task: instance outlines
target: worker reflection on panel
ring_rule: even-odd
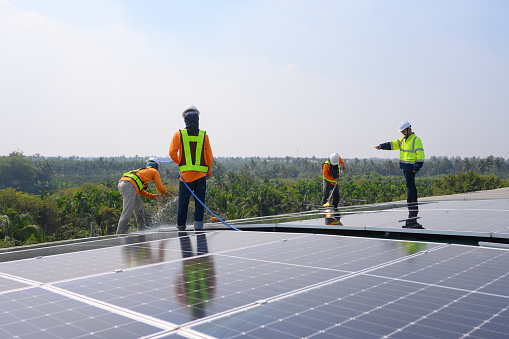
[[[400,247],[404,247],[404,249],[407,255],[411,255],[422,251],[426,249],[427,247],[425,243],[415,242],[405,242],[403,243],[399,243],[398,246]]]
[[[215,269],[212,256],[208,255],[208,245],[205,233],[196,233],[197,245],[197,250],[195,255],[192,248],[191,239],[186,232],[179,232],[180,242],[183,260],[182,272],[178,277],[175,286],[177,300],[181,304],[189,307],[193,319],[203,318],[206,314],[207,303],[214,298],[216,281]]]
[[[165,249],[167,241],[160,241],[157,251],[154,252],[152,248],[151,243],[145,243],[146,239],[145,235],[139,235],[131,239],[137,243],[129,245],[123,247],[123,254],[124,262],[131,267],[147,265],[164,261],[165,253]]]

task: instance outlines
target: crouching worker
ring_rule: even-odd
[[[134,213],[138,229],[139,230],[146,227],[142,200],[140,195],[160,202],[164,199],[158,194],[152,194],[146,191],[148,184],[153,180],[158,191],[162,194],[168,197],[173,197],[165,188],[162,183],[159,172],[160,163],[157,158],[152,157],[147,160],[146,167],[128,172],[124,173],[118,184],[118,189],[123,198],[123,210],[120,217],[116,233],[119,234],[126,234],[128,222],[134,210]]]

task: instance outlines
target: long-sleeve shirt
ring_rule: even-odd
[[[153,180],[156,187],[159,192],[164,195],[168,192],[162,183],[159,172],[155,168],[149,167],[148,168],[144,168],[137,171],[136,174],[142,182],[148,183]],[[138,186],[134,180],[134,179],[124,176],[119,180],[129,181],[133,184],[136,190],[137,194],[138,194],[147,198],[154,199],[155,195],[144,190],[140,191]]]
[[[400,168],[404,170],[410,170],[418,172],[423,165],[425,157],[424,150],[421,139],[416,136],[414,132],[410,136],[406,137],[402,137],[398,139],[388,142],[380,144],[381,149],[386,150],[400,150]]]
[[[206,133],[205,135],[203,147],[203,153],[205,161],[205,165],[208,166],[208,171],[207,173],[196,171],[187,171],[181,172],[182,178],[187,182],[192,182],[203,177],[207,175],[210,176],[212,169],[213,160],[213,156],[208,135]],[[182,147],[181,138],[181,134],[178,130],[174,135],[170,144],[169,154],[173,161],[178,165],[180,165],[181,160],[183,152]]]
[[[331,172],[329,165],[326,163],[324,163],[323,168],[323,177],[332,184],[334,185],[336,184],[336,180],[339,178],[339,174],[341,170],[341,168],[338,168],[338,177],[334,178]],[[339,164],[344,167],[345,167],[345,165],[341,157],[339,155]]]

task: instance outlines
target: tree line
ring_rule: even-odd
[[[86,183],[111,182],[116,183],[122,173],[145,166],[146,157],[101,157],[97,158],[63,157],[26,156],[20,151],[14,151],[8,156],[0,156],[0,188],[15,188],[21,191],[34,194],[42,192],[77,186]],[[321,166],[326,159],[316,158],[299,158],[291,157],[277,158],[269,157],[265,158],[255,157],[242,158],[220,157],[215,159],[214,164],[213,175],[223,175],[228,172],[243,173],[262,178],[279,179],[309,179],[321,174]],[[450,174],[464,173],[470,171],[483,175],[493,174],[503,179],[509,179],[509,160],[499,157],[490,156],[485,158],[475,157],[466,158],[454,157],[432,157],[426,159],[425,164],[419,173],[419,177],[432,177]],[[361,159],[344,159],[348,170],[341,175],[347,178],[370,176],[401,176],[398,159]],[[161,158],[162,164],[160,172],[162,178],[175,179],[178,175],[178,168],[169,157]]]
[[[114,234],[122,208],[122,198],[116,187],[118,180],[124,172],[145,166],[145,157],[125,158],[48,158],[40,156],[26,156],[19,152],[14,152],[0,160],[0,246],[5,247],[36,242],[69,239],[94,235]],[[321,201],[322,188],[321,165],[325,159],[311,158],[253,158],[217,158],[214,163],[213,176],[209,179],[206,200],[207,206],[219,216],[228,220],[304,211],[316,209]],[[432,158],[425,163],[416,181],[420,197],[467,192],[509,186],[508,162],[501,158]],[[397,160],[377,159],[344,159],[348,169],[341,174],[339,189],[343,205],[364,204],[406,200],[406,188]],[[170,199],[161,204],[149,199],[143,199],[148,223],[152,225],[174,224],[176,217],[176,201]],[[160,172],[164,184],[174,195],[178,192],[177,166],[164,157]],[[152,183],[148,190],[155,193],[155,188]],[[130,223],[131,227],[135,226],[134,218]]]

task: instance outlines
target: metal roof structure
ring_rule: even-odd
[[[205,232],[176,232],[172,228],[116,237],[100,237],[4,250],[0,252],[0,338],[351,338],[507,338],[509,331],[509,250],[504,243],[509,225],[509,196],[491,196],[486,192],[487,197],[472,199],[436,199],[420,206],[420,214],[425,230],[401,230],[400,218],[406,210],[399,206],[375,210],[344,211],[344,229],[384,230],[428,234],[450,233],[498,240],[499,248],[434,242],[287,232],[299,228],[321,230],[328,228],[322,219],[298,221],[268,225],[266,232],[249,230],[256,225],[243,225],[243,231],[218,229],[218,225],[208,225]]]

